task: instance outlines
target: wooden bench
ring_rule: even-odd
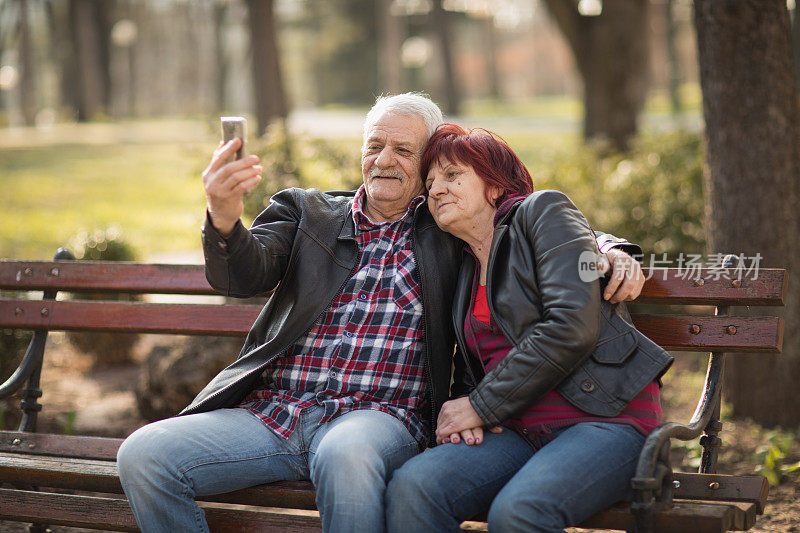
[[[117,477],[115,458],[121,439],[35,433],[40,393],[39,378],[49,330],[109,331],[172,334],[244,336],[259,312],[261,306],[229,303],[155,303],[151,302],[56,300],[58,292],[117,292],[141,294],[212,295],[201,266],[70,261],[68,252],[61,250],[53,262],[0,261],[0,290],[43,291],[43,299],[28,299],[28,295],[0,299],[0,327],[33,330],[35,335],[21,364],[0,388],[0,399],[21,390],[23,415],[19,431],[0,431],[0,520],[124,531],[138,530]],[[787,278],[785,270],[764,268],[744,279],[727,279],[718,269],[687,272],[669,268],[657,271],[646,283],[640,302],[673,306],[669,314],[636,314],[633,319],[642,332],[671,351],[710,352],[707,378],[694,415],[687,424],[667,423],[652,433],[645,444],[633,483],[636,495],[633,502],[622,502],[584,522],[583,527],[646,532],[718,532],[749,529],[764,508],[769,487],[763,476],[734,476],[714,474],[721,426],[719,415],[722,370],[725,357],[736,352],[780,353],[782,341],[783,320],[770,316],[729,316],[730,305],[784,306]],[[212,531],[318,531],[320,527],[312,485],[307,482],[280,482],[202,499]],[[699,437],[704,449],[700,473],[673,473],[669,463],[669,439],[691,440]],[[486,524],[464,523],[464,529],[479,529]]]

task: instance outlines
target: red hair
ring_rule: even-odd
[[[522,162],[504,140],[487,130],[478,128],[467,131],[458,125],[446,123],[440,125],[428,141],[421,158],[421,177],[424,183],[432,165],[439,159],[445,159],[451,162],[469,165],[487,186],[486,199],[491,205],[490,188],[495,187],[502,191],[501,195],[493,204],[498,207],[508,196],[522,196],[532,193],[534,189],[533,181],[530,174]]]

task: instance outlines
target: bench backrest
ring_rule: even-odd
[[[688,275],[686,269],[668,268],[644,272],[648,277],[638,303],[682,306],[666,314],[633,314],[634,323],[647,336],[668,350],[779,353],[782,345],[783,320],[773,316],[718,316],[714,307],[745,306],[784,306],[787,287],[787,271],[780,269],[761,269],[740,279],[718,269],[696,269]],[[219,303],[167,303],[118,301],[56,300],[0,298],[0,327],[39,330],[73,330],[240,336],[245,335],[260,311],[260,305],[226,303],[223,310]],[[25,291],[51,291],[89,293],[117,292],[137,294],[217,295],[206,281],[202,265],[159,265],[121,262],[65,261],[31,262],[0,260],[0,290]]]

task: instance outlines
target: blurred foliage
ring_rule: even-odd
[[[757,464],[755,470],[766,477],[771,485],[776,486],[780,484],[788,473],[800,470],[800,461],[792,463],[787,462],[791,453],[796,437],[795,433],[779,430],[769,430],[758,436],[765,438],[767,442],[756,449],[755,456]]]
[[[33,336],[33,331],[10,329],[0,329],[0,384],[9,378],[21,361],[29,343]],[[17,407],[20,399],[13,397],[0,401],[0,429],[7,429],[15,426],[18,422],[20,413]],[[6,291],[0,291],[0,297],[9,298],[18,298],[22,295],[16,292]]]
[[[20,362],[29,343],[34,332],[14,329],[0,329],[0,383],[8,378]],[[3,291],[0,295],[7,298],[19,297],[18,294]]]
[[[69,242],[76,259],[83,260],[110,261],[133,261],[138,258],[132,246],[123,239],[121,229],[115,226],[104,229],[100,229],[90,232],[83,230],[78,232],[76,236]],[[82,295],[90,299],[91,295]]]
[[[288,136],[282,124],[273,124],[264,137],[249,144],[248,148],[249,152],[259,156],[263,170],[263,178],[259,185],[245,198],[244,218],[252,220],[269,204],[270,198],[273,194],[288,187],[317,188],[323,190],[342,189],[349,190],[357,188],[362,180],[360,170],[360,153],[349,146],[345,147],[323,139]]]
[[[90,354],[94,357],[94,365],[100,367],[127,363],[131,361],[134,347],[139,338],[139,334],[127,333],[107,333],[71,331],[67,333],[67,338],[73,346],[82,352]],[[121,230],[115,227],[100,229],[90,232],[81,230],[70,242],[76,259],[102,261],[135,261],[138,256],[133,247],[123,239]],[[117,293],[73,293],[72,298],[80,300],[104,300],[137,301],[141,299],[137,295]]]
[[[631,152],[624,154],[610,152],[607,146],[600,144],[582,145],[573,150],[559,148],[521,154],[527,157],[536,189],[555,188],[567,193],[583,212],[593,227],[625,238],[641,245],[647,262],[650,253],[660,254],[667,253],[670,260],[674,260],[679,253],[702,253],[705,247],[703,177],[704,152],[700,135],[685,132],[643,134],[637,139]]]

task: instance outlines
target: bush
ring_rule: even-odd
[[[281,190],[291,187],[314,187],[324,190],[340,189],[349,190],[357,188],[362,182],[360,171],[360,154],[357,149],[350,148],[344,149],[327,140],[288,136],[282,125],[277,123],[272,125],[265,136],[249,144],[249,152],[259,156],[264,171],[261,183],[244,198],[244,218],[254,219],[269,203],[271,196]]]
[[[645,253],[646,265],[651,253],[659,254],[667,253],[669,259],[674,260],[678,254],[703,253],[705,248],[703,174],[704,151],[700,135],[684,132],[640,135],[631,152],[626,154],[610,153],[602,145],[585,145],[574,151],[545,152],[531,169],[537,189],[551,187],[561,190],[570,196],[586,216],[593,228],[616,234],[641,245]]]
[[[10,329],[0,329],[0,384],[9,378],[21,361],[33,334],[29,331]],[[6,429],[17,425],[21,414],[17,408],[18,400],[12,397],[5,400],[0,400],[0,429]]]
[[[68,332],[67,337],[71,344],[79,350],[94,356],[94,365],[99,367],[123,364],[131,361],[135,345],[139,338],[139,334],[123,333]],[[83,231],[70,241],[77,259],[105,261],[134,261],[137,255],[131,246],[123,240],[119,228],[110,228],[90,233]],[[109,300],[132,301],[140,300],[138,296],[129,294],[87,293],[75,293],[71,297],[82,300]]]

